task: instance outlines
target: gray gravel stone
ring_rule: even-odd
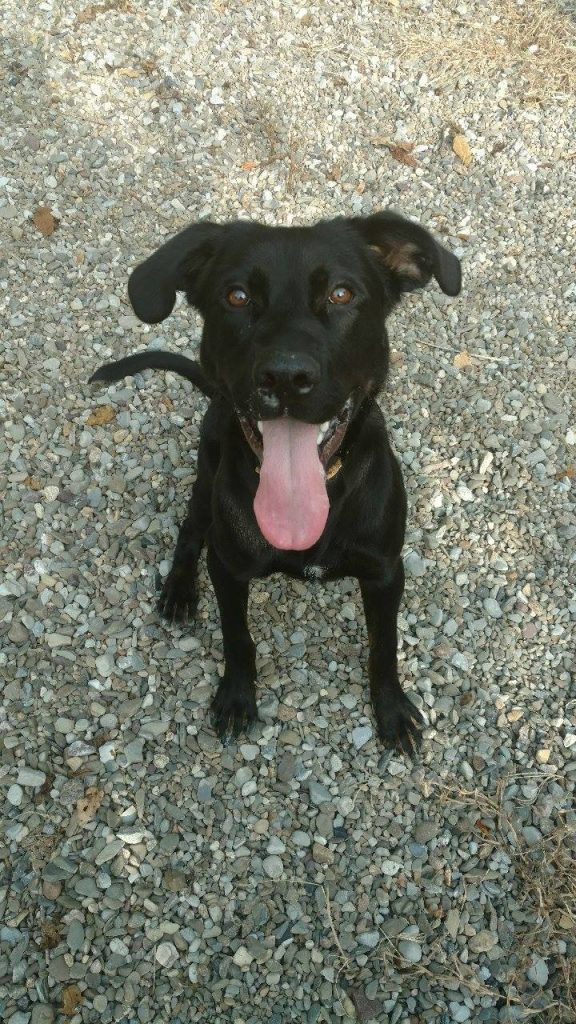
[[[418,843],[427,843],[436,838],[438,831],[438,824],[434,821],[427,821],[416,824],[413,834]]]
[[[237,1018],[246,1024],[375,1020],[385,1024],[513,1021],[549,1004],[570,1005],[565,979],[572,938],[561,900],[548,917],[535,894],[556,888],[555,841],[573,824],[576,776],[571,647],[576,611],[573,582],[576,341],[573,326],[576,252],[570,155],[576,109],[565,5],[549,3],[531,23],[530,55],[515,47],[522,13],[478,2],[447,6],[436,0],[379,5],[254,3],[22,4],[4,0],[0,46],[4,76],[1,126],[2,320],[0,653],[1,833],[10,877],[0,930],[1,1018],[55,1021],[65,986],[78,985],[83,996],[74,1019],[188,1024]],[[389,322],[392,372],[380,400],[404,475],[409,509],[405,548],[406,582],[399,613],[399,678],[427,718],[423,744],[414,761],[381,747],[369,701],[366,628],[357,580],[252,580],[249,617],[257,653],[259,724],[225,746],[214,733],[209,707],[223,666],[221,625],[203,554],[199,564],[199,612],[188,624],[167,623],[156,613],[157,573],[164,579],[196,474],[199,432],[207,402],[186,379],[152,371],[96,389],[86,379],[101,362],[151,347],[197,355],[202,320],[179,293],[173,315],[155,326],[137,320],[125,292],[129,270],[190,221],[247,218],[280,225],[375,212],[389,206],[415,219],[462,259],[465,283],[459,297],[445,296],[436,281],[403,297]],[[443,985],[456,960],[473,972],[477,986]],[[39,205],[51,209],[60,223],[45,237],[32,220]],[[519,1004],[495,1009],[495,994],[512,979]],[[453,150],[452,124],[472,149],[467,167]],[[93,799],[93,815],[80,825],[76,805]],[[518,860],[528,858],[535,885],[527,887]],[[409,148],[416,165],[396,159],[400,142]],[[398,943],[414,957],[404,972]]]
[[[497,934],[488,930],[481,930],[471,937],[468,943],[470,950],[476,953],[481,953],[489,951],[497,943],[498,939]]]
[[[308,785],[311,802],[318,806],[333,799],[328,789],[323,785],[313,780],[311,780]]]
[[[53,1024],[55,1017],[55,1012],[53,1007],[47,1003],[36,1003],[32,1009],[30,1020],[31,1024]]]
[[[114,840],[104,846],[96,855],[94,859],[94,863],[99,866],[112,860],[122,851],[124,843],[120,839]]]
[[[483,606],[488,615],[493,618],[501,618],[503,613],[501,607],[495,599],[491,598],[486,598],[483,603]]]
[[[530,981],[541,987],[547,986],[549,979],[549,972],[545,959],[538,957],[533,960],[533,962],[527,971],[527,976]]]
[[[271,855],[263,859],[263,867],[266,874],[269,878],[278,879],[282,877],[284,873],[284,867],[282,861],[278,855]]]
[[[398,949],[403,957],[412,963],[418,963],[422,958],[422,949],[421,945],[411,940],[401,940],[398,944]]]
[[[352,730],[352,740],[356,749],[359,750],[372,738],[373,730],[371,726],[361,726]]]
[[[16,784],[12,784],[8,789],[7,794],[7,799],[10,804],[15,807],[19,807],[21,805],[23,797],[23,790],[21,786]]]
[[[46,780],[46,775],[43,771],[29,768],[21,768],[18,770],[17,783],[19,786],[30,787],[38,787],[43,785]]]
[[[74,920],[69,925],[66,936],[66,941],[69,948],[72,953],[76,952],[82,949],[84,942],[84,929],[82,924],[79,920]]]

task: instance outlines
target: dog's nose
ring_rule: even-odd
[[[308,395],[320,380],[320,366],[314,358],[304,353],[280,353],[269,353],[256,367],[254,375],[255,384],[264,400],[271,399],[276,400],[281,399],[287,400]]]

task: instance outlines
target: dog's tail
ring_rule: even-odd
[[[172,371],[185,378],[197,387],[205,396],[212,398],[217,391],[208,381],[199,363],[179,354],[161,350],[150,349],[100,366],[90,378],[89,383],[100,381],[113,382],[146,369],[159,369]]]

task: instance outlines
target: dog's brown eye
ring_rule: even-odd
[[[342,305],[349,304],[353,297],[352,291],[348,288],[341,285],[333,289],[329,296],[329,301],[333,304],[337,304]]]
[[[248,294],[241,288],[234,288],[228,292],[226,298],[229,305],[238,308],[248,305],[250,300]]]

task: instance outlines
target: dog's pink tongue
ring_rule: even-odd
[[[319,458],[317,445],[318,425],[310,424],[286,417],[262,422],[262,429],[264,454],[260,472],[260,480],[254,503],[255,515],[262,534],[271,545],[278,549],[303,550],[310,548],[321,536],[328,516],[329,504],[325,482],[325,473]]]

